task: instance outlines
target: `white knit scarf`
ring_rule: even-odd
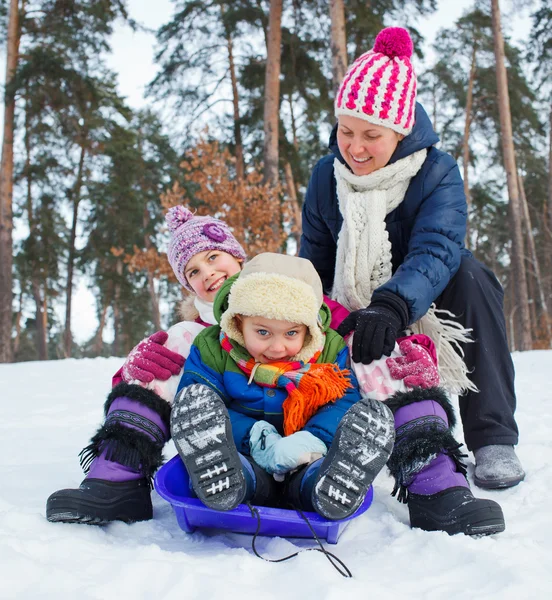
[[[335,274],[332,297],[351,311],[363,308],[370,304],[373,291],[392,277],[391,246],[385,222],[386,216],[402,203],[411,180],[419,171],[427,156],[428,150],[424,149],[364,176],[356,176],[338,160],[334,160],[334,170],[337,183],[337,191],[340,211],[343,217],[343,224],[338,238]],[[476,387],[469,379],[460,344],[471,341],[468,331],[455,321],[437,317],[437,312],[454,317],[449,311],[437,310],[433,304],[426,314],[408,329],[413,333],[424,333],[433,339],[437,348],[442,385],[453,393],[464,393],[468,390],[477,391]]]

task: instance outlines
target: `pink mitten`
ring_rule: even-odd
[[[131,383],[137,380],[143,383],[149,383],[155,379],[166,381],[173,375],[177,375],[182,368],[185,362],[184,357],[164,347],[163,345],[169,337],[166,331],[158,331],[149,337],[143,340],[135,346],[128,356],[122,368],[122,378],[127,383]]]
[[[411,339],[406,338],[399,342],[399,347],[403,356],[396,358],[389,358],[385,360],[393,379],[400,379],[404,380],[404,384],[409,387],[416,387],[427,388],[439,385],[440,380],[437,367],[429,351],[423,346],[412,342]]]

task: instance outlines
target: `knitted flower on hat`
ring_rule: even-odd
[[[190,210],[183,206],[176,206],[169,209],[166,215],[165,220],[171,235],[167,254],[169,262],[179,282],[187,289],[193,291],[186,279],[184,272],[187,264],[192,257],[201,252],[211,250],[217,250],[225,252],[240,260],[245,260],[246,256],[245,252],[234,236],[226,223],[215,218],[206,216],[202,217],[194,215]]]
[[[373,49],[360,56],[349,69],[337,92],[335,104],[335,116],[347,115],[363,119],[371,123],[389,128],[403,135],[408,135],[413,128],[416,96],[416,78],[411,62],[413,51],[413,44],[407,29],[391,27],[382,30],[377,36]]]

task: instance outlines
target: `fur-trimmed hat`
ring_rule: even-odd
[[[335,109],[335,116],[346,115],[363,119],[371,123],[389,128],[403,135],[409,135],[414,125],[414,119],[417,85],[415,73],[411,61],[413,50],[413,43],[407,30],[399,27],[391,27],[382,30],[377,36],[373,49],[360,56],[349,69],[336,94]]]
[[[227,307],[220,320],[221,329],[233,340],[243,346],[244,338],[235,319],[236,315],[249,316],[259,316],[269,319],[280,320],[303,324],[309,328],[302,350],[292,360],[307,362],[323,345],[324,341],[320,312],[323,302],[323,292],[321,280],[313,265],[309,260],[293,256],[273,253],[261,253],[246,264],[231,288],[227,300]]]
[[[167,254],[169,262],[179,282],[188,290],[193,291],[186,279],[184,272],[186,265],[193,256],[204,251],[217,250],[225,252],[240,260],[245,260],[246,254],[244,250],[232,233],[227,224],[215,218],[207,216],[195,216],[190,210],[183,206],[176,206],[169,209],[166,215],[165,220],[171,235]]]

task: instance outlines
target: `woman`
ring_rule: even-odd
[[[330,138],[331,155],[321,159],[314,168],[303,209],[303,227],[300,256],[312,260],[322,279],[325,291],[353,312],[338,329],[342,336],[353,329],[353,361],[365,363],[389,354],[400,331],[415,324],[415,330],[436,326],[443,345],[449,350],[447,326],[431,306],[452,312],[458,324],[472,332],[473,343],[461,344],[470,380],[459,400],[467,447],[476,454],[475,483],[482,488],[504,488],[518,484],[525,475],[513,447],[519,441],[515,415],[514,371],[507,343],[503,307],[503,291],[494,274],[464,247],[467,211],[462,179],[453,157],[433,147],[439,141],[422,106],[416,103],[416,77],[410,60],[413,49],[409,33],[401,28],[388,28],[379,33],[374,48],[354,61],[336,94],[335,111],[338,122]]]

